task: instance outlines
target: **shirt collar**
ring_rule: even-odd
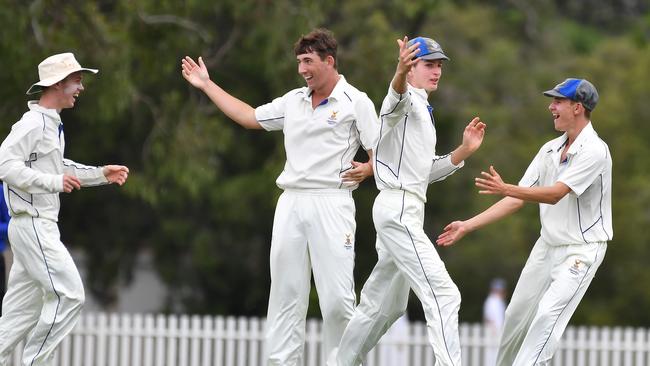
[[[339,79],[336,84],[330,95],[329,95],[327,99],[331,98],[337,100],[337,101],[346,98],[345,93],[346,88],[348,84],[345,78],[342,74],[339,74]],[[313,90],[307,87],[305,98],[303,99],[311,101],[311,97]]]
[[[55,121],[59,123],[61,123],[61,118],[57,110],[53,109],[49,109],[42,106],[35,100],[33,100],[28,102],[28,108],[33,111],[41,113],[48,116],[49,117]]]
[[[597,135],[590,120],[589,123],[582,129],[578,135],[575,140],[569,148],[566,154],[571,154],[571,155],[575,154],[580,147],[584,142],[592,137]]]
[[[409,91],[416,95],[428,103],[428,94],[425,89],[422,89],[414,87],[410,84],[407,84],[408,86]]]

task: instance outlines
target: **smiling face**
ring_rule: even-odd
[[[305,80],[307,85],[311,90],[318,91],[328,87],[331,84],[333,76],[335,78],[338,74],[334,66],[335,62],[333,57],[328,55],[323,59],[315,52],[301,54],[296,56],[298,65],[298,72]]]
[[[84,89],[82,82],[83,77],[82,72],[75,72],[66,77],[65,79],[56,84],[57,86],[56,90],[57,90],[59,109],[72,108],[74,106],[76,99]]]
[[[575,124],[576,117],[582,113],[581,109],[584,108],[581,104],[570,100],[571,99],[554,97],[548,108],[552,114],[554,122],[554,126],[557,131],[566,132]]]
[[[439,81],[442,73],[442,60],[425,60],[421,59],[414,64],[408,75],[408,81],[414,88],[424,89],[429,93],[437,90]]]

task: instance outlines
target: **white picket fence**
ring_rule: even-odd
[[[55,355],[54,366],[263,366],[264,321],[256,318],[205,316],[144,315],[92,313],[83,315],[77,326],[61,345]],[[569,327],[553,360],[552,366],[649,366],[650,338],[650,328]],[[423,323],[416,322],[409,325],[409,336],[395,344],[383,340],[368,356],[367,366],[388,366],[384,351],[402,349],[403,365],[413,366],[434,365],[433,353],[427,341],[426,328]],[[485,354],[499,340],[486,336],[483,326],[476,324],[460,324],[463,366],[483,366]],[[308,320],[306,337],[304,366],[323,366],[320,361],[320,320]],[[22,346],[18,345],[14,354],[13,365],[19,366]]]

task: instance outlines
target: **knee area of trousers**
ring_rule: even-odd
[[[346,321],[350,319],[354,311],[353,309],[348,310],[343,306],[331,306],[326,309],[322,309],[322,314],[324,322],[325,321],[337,322]]]
[[[452,306],[460,307],[461,301],[462,299],[461,294],[457,286],[453,285],[453,287],[450,291],[450,302],[454,305]]]
[[[85,298],[85,293],[83,289],[80,289],[80,290],[72,292],[64,293],[62,296],[65,302],[72,306],[77,307],[82,307],[85,302],[86,296]]]

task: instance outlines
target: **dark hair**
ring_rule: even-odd
[[[307,53],[314,52],[320,56],[321,60],[325,60],[326,56],[332,56],[334,60],[334,67],[336,70],[337,64],[337,50],[338,44],[332,32],[323,28],[317,28],[306,35],[302,35],[294,45],[294,51],[296,56]]]

